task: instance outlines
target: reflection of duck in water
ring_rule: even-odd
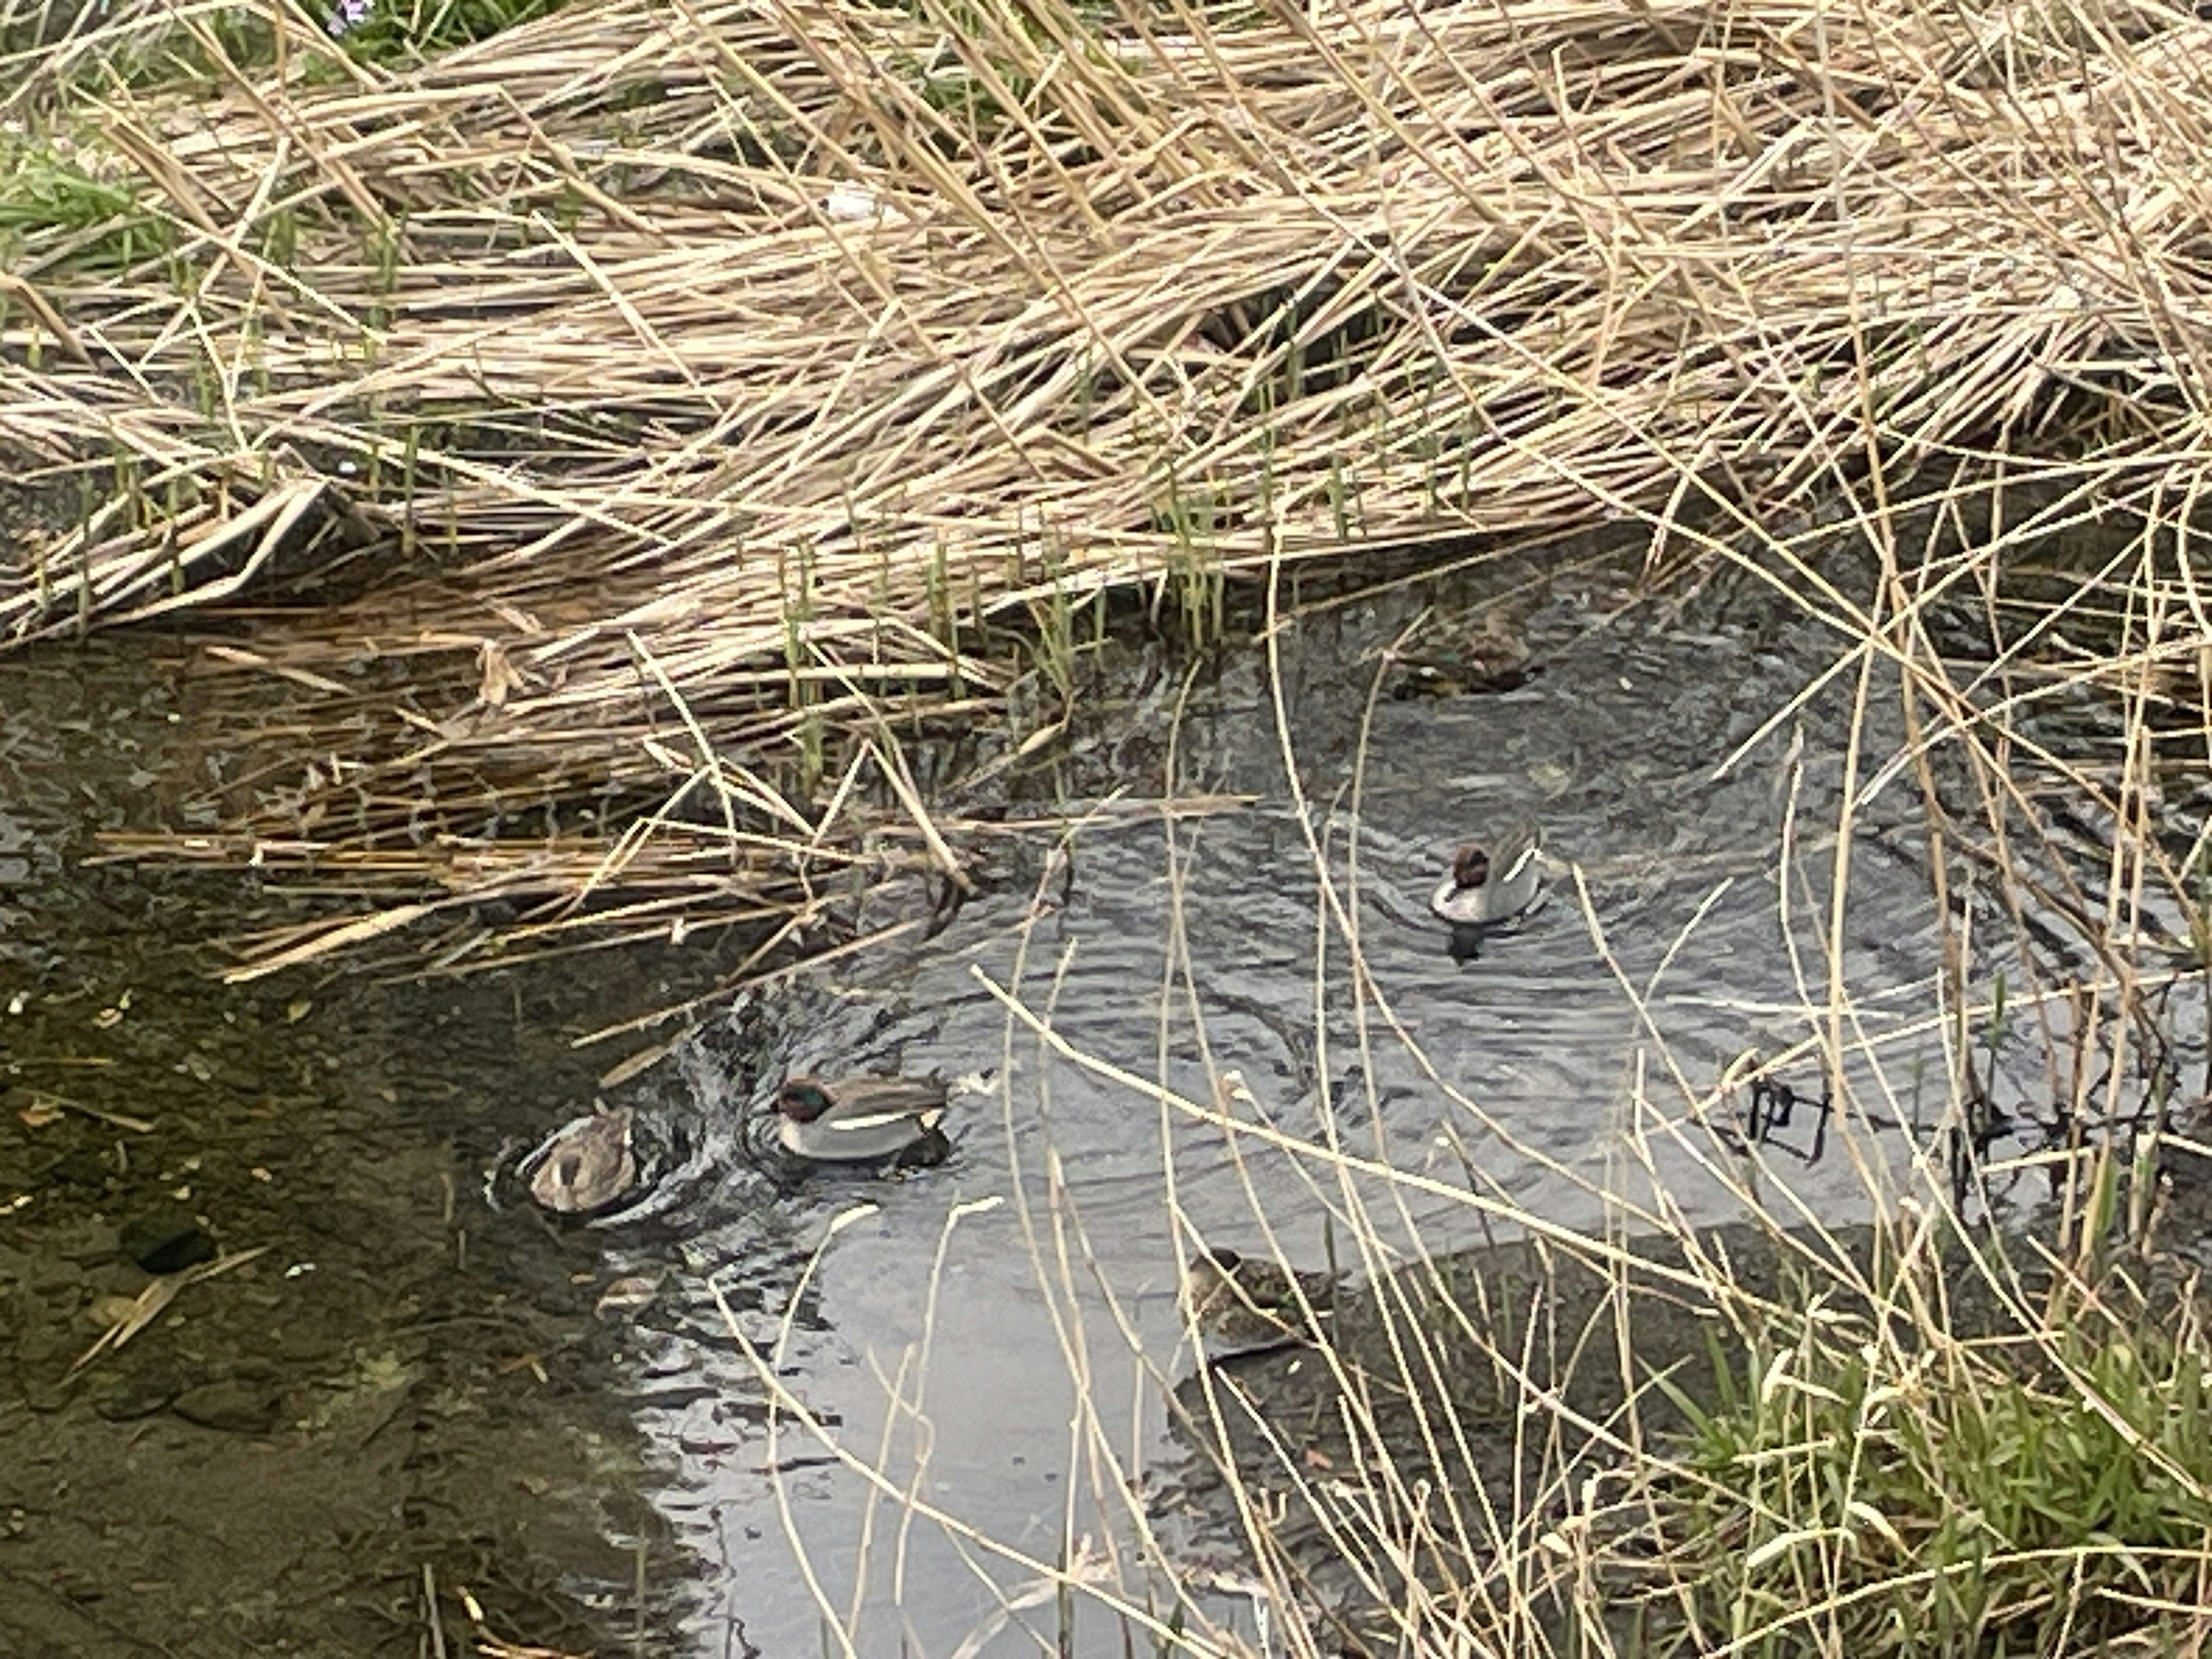
[[[1217,1360],[1313,1342],[1317,1322],[1326,1322],[1332,1312],[1336,1281],[1329,1273],[1298,1272],[1273,1261],[1243,1256],[1231,1249],[1209,1248],[1188,1262],[1182,1306],[1200,1334],[1207,1359]]]
[[[777,1096],[777,1143],[786,1153],[805,1162],[837,1164],[883,1163],[895,1168],[929,1167],[943,1161],[951,1149],[940,1125],[945,1111],[946,1090],[941,1084],[923,1079],[860,1078],[830,1080],[802,1076],[788,1078]]]
[[[535,1166],[528,1174],[531,1197],[544,1209],[561,1214],[582,1214],[600,1210],[629,1193],[637,1184],[637,1163],[633,1148],[633,1113],[629,1108],[600,1111],[573,1120],[556,1132],[532,1157]]]
[[[1489,848],[1475,843],[1461,848],[1455,856],[1450,874],[1435,891],[1430,904],[1433,914],[1457,927],[1494,927],[1517,919],[1534,905],[1540,889],[1542,856],[1540,829],[1532,822],[1524,821],[1512,826]]]

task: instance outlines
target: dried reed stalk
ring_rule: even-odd
[[[265,732],[247,778],[203,807],[221,836],[127,845],[377,875],[369,890],[528,891],[548,903],[691,889],[705,857],[749,908],[808,908],[808,861],[854,840],[861,799],[890,806],[883,722],[991,705],[1011,671],[979,623],[1035,624],[1088,594],[1146,585],[1202,614],[1217,584],[1273,559],[1713,507],[1755,522],[1822,481],[1973,453],[2065,455],[2137,496],[2194,477],[2207,436],[2212,25],[2174,9],[2087,0],[1979,14],[1939,3],[1844,15],[1796,0],[1730,7],[1544,3],[1095,9],[633,3],[580,6],[400,75],[343,59],[301,13],[274,9],[277,71],[240,67],[201,8],[127,9],[29,53],[0,112],[76,136],[85,170],[124,181],[169,249],[96,284],[81,276],[88,233],[51,227],[24,236],[0,361],[0,444],[99,484],[80,523],[0,562],[0,637],[20,641],[193,606],[228,615],[227,663],[254,677],[237,719]],[[92,68],[181,43],[220,78],[223,95],[139,91]]]

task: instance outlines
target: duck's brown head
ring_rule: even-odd
[[[1455,859],[1452,872],[1455,887],[1461,890],[1482,888],[1490,880],[1491,861],[1487,853],[1477,846],[1469,845],[1460,848]]]

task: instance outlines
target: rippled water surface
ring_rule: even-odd
[[[1177,1258],[1197,1240],[1353,1267],[1354,1211],[1385,1244],[1449,1247],[1516,1231],[1500,1205],[1568,1227],[1601,1225],[1604,1193],[1717,1220],[1736,1211],[1713,1165],[1743,1170],[1686,1113],[1734,1055],[1801,1042],[1830,999],[1826,937],[1856,674],[1839,674],[1762,735],[1843,647],[1806,621],[1711,598],[1701,616],[1656,617],[1593,581],[1553,590],[1531,623],[1544,673],[1506,695],[1374,702],[1362,766],[1359,736],[1379,656],[1419,608],[1407,594],[1309,615],[1279,635],[1283,720],[1259,651],[1194,683],[1179,724],[1172,681],[1135,698],[1100,742],[1097,764],[1135,797],[1249,797],[1243,808],[1174,819],[1109,807],[1073,838],[1069,864],[979,895],[933,939],[811,975],[796,991],[641,1086],[655,1109],[722,1120],[785,1070],[992,1073],[988,1091],[957,1102],[953,1162],[910,1180],[821,1182],[775,1196],[750,1173],[686,1194],[636,1243],[607,1230],[619,1266],[681,1261],[680,1291],[643,1316],[667,1345],[641,1396],[675,1473],[660,1500],[712,1565],[695,1625],[702,1653],[750,1639],[769,1655],[835,1650],[843,1626],[858,1652],[950,1651],[1014,1620],[1054,1630],[1052,1598],[1019,1602],[1042,1565],[1128,1534],[1124,1474],[1141,1469],[1162,1433],[1158,1382],[1191,1364],[1174,1302]],[[1846,1044],[1888,1043],[1853,1081],[1909,1122],[1919,1079],[1944,1074],[1931,1025],[1936,940],[1909,779],[1866,800],[1850,867],[1840,978],[1854,1006]],[[1548,901],[1526,927],[1456,964],[1425,906],[1455,842],[1520,812],[1541,819],[1556,862]],[[1832,1132],[1817,1164],[1770,1148],[1763,1181],[1827,1219],[1864,1214],[1867,1170],[1901,1163],[1912,1146],[1898,1128]],[[1873,766],[1892,753],[1893,694],[1877,684],[1863,722]],[[1407,1183],[1284,1146],[1285,1137],[1419,1178]],[[809,1413],[875,1476],[838,1465],[792,1412]],[[711,1282],[733,1298],[748,1356],[707,1295]],[[1097,1651],[1119,1650],[1120,1633],[1088,1611]],[[1074,813],[1107,793],[1077,768]],[[1358,994],[1346,929],[1356,929],[1365,982]],[[909,1492],[943,1518],[903,1518]],[[1781,1140],[1810,1150],[1805,1115]],[[784,1397],[770,1437],[769,1374]],[[1155,1083],[1201,1109],[1163,1107]]]
[[[377,1579],[384,1610],[362,1628],[419,1636],[422,1580],[504,1584],[503,1628],[603,1651],[638,1628],[674,1630],[647,1651],[963,1655],[1035,1650],[1147,1650],[1096,1601],[1063,1605],[1043,1581],[1059,1565],[1143,1597],[1148,1527],[1173,1551],[1206,1545],[1149,1503],[1165,1450],[1164,1389],[1194,1363],[1176,1306],[1177,1264],[1200,1242],[1370,1275],[1414,1244],[1437,1250],[1542,1226],[1589,1229],[1670,1209],[1703,1221],[1734,1216],[1747,1183],[1778,1207],[1842,1223],[1921,1178],[1948,1068],[1937,1014],[1938,922],[1894,684],[1835,634],[1751,582],[1662,610],[1597,568],[1548,578],[1491,566],[1431,588],[1313,608],[1200,668],[1116,659],[1084,695],[1073,740],[999,785],[936,801],[948,823],[1003,813],[1066,829],[962,832],[988,873],[940,931],[842,956],[717,1011],[663,1062],[603,1091],[656,1127],[673,1163],[635,1208],[600,1225],[555,1229],[520,1198],[516,1155],[589,1102],[612,1053],[574,1040],[699,991],[723,970],[713,951],[589,955],[415,989],[346,978],[220,991],[168,941],[223,932],[210,883],[66,879],[74,816],[129,822],[131,793],[199,765],[166,694],[77,696],[71,658],[40,671],[43,714],[0,726],[0,1002],[23,1001],[15,1064],[69,1069],[82,1104],[159,1119],[122,1163],[101,1121],[73,1115],[0,1146],[25,1174],[16,1253],[0,1259],[47,1327],[22,1326],[21,1376],[61,1376],[113,1268],[49,1260],[162,1190],[189,1189],[227,1246],[269,1243],[321,1277],[239,1273],[240,1375],[276,1320],[307,1357],[276,1377],[290,1427],[214,1450],[179,1425],[171,1485],[290,1459],[294,1488],[359,1492],[359,1510],[442,1517],[329,1558],[295,1606],[337,1606],[356,1574]],[[790,1178],[745,1154],[742,1127],[789,1069],[957,1078],[951,1162],[903,1179]],[[1547,902],[1459,962],[1425,906],[1455,844],[1526,814],[1543,823],[1553,864]],[[1450,620],[1498,605],[1521,617],[1543,672],[1500,695],[1375,696],[1388,651],[1430,605]],[[1695,1115],[1738,1055],[1782,1056],[1830,1025],[1831,994],[1856,1116],[1816,1138],[1806,1111],[1753,1164],[1729,1138],[1741,1094]],[[26,1386],[4,1428],[58,1425],[117,1470],[71,1503],[135,1514],[167,1441]],[[1954,872],[1974,995],[2020,970],[1986,898]],[[2000,1105],[2051,1098],[2035,1043],[1993,1043]],[[342,1404],[404,1399],[407,1435],[339,1433]],[[863,923],[893,924],[929,906],[911,887],[870,896]],[[155,1371],[191,1347],[191,1327],[133,1351]],[[1839,908],[1835,835],[1848,796],[1854,837]],[[1809,1056],[1778,1070],[1809,1101],[1822,1077]],[[1251,1624],[1231,1583],[1210,1611]],[[331,1330],[321,1349],[301,1335],[316,1305]],[[2202,1066],[2202,1019],[2177,1026]]]

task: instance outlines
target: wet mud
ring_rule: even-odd
[[[485,1172],[592,1091],[605,1055],[579,1054],[570,1038],[680,993],[660,963],[633,958],[620,978],[583,977],[565,963],[453,982],[216,981],[224,958],[199,944],[221,927],[285,917],[233,878],[83,866],[93,828],[160,815],[155,791],[205,761],[179,750],[191,713],[143,641],[0,663],[0,1651],[33,1656],[410,1654],[466,1648],[474,1606],[489,1635],[562,1651],[653,1650],[680,1610],[690,1569],[644,1495],[649,1453],[615,1386],[638,1337],[625,1316],[592,1316],[605,1275],[593,1241],[560,1231],[487,1185]]]
[[[2051,1290],[2053,1260],[2022,1240],[1851,1227],[1828,1232],[1731,1224],[1684,1239],[1651,1237],[1626,1241],[1617,1259],[1525,1240],[1443,1255],[1329,1294],[1326,1316],[1293,1322],[1303,1341],[1212,1360],[1177,1382],[1170,1419],[1178,1451],[1163,1460],[1152,1500],[1164,1520],[1183,1526],[1190,1556],[1230,1575],[1250,1573],[1261,1549],[1311,1621],[1350,1656],[1403,1653],[1405,1605],[1418,1593],[1448,1601],[1491,1581],[1551,1529],[1567,1526],[1610,1547],[1610,1650],[1653,1652],[1682,1634],[1672,1598],[1635,1571],[1637,1535],[1649,1520],[1648,1449],[1683,1443],[1695,1413],[1723,1411],[1759,1381],[1742,1372],[1749,1355],[1795,1352],[1794,1311],[1816,1305],[1832,1328],[1899,1340],[1899,1304],[1923,1296],[1944,1307],[1950,1336],[2008,1357],[2023,1376],[2045,1376],[2046,1358],[2021,1316]],[[2155,1324],[2173,1325],[2207,1310],[2198,1279],[2171,1256],[2105,1258],[2100,1297]],[[1553,1652],[1592,1649],[1571,1572],[1547,1580],[1540,1547],[1519,1583]],[[2202,1239],[2194,1220],[2172,1229],[2165,1244],[2184,1249]],[[1515,1543],[1501,1549],[1492,1522],[1511,1518]],[[1910,1237],[1914,1263],[1900,1267],[1899,1241]]]

